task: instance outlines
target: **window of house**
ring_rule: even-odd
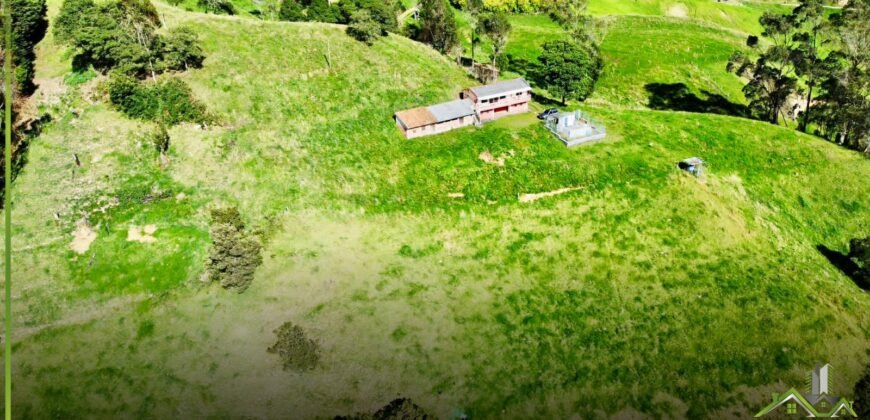
[[[787,414],[796,414],[796,403],[792,402],[788,402],[786,407],[787,411]]]

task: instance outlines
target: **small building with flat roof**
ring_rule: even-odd
[[[442,133],[450,130],[467,126],[474,124],[476,120],[475,111],[469,101],[460,99],[440,104],[396,112],[395,117],[396,124],[402,131],[407,139]]]

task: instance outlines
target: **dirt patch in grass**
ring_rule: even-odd
[[[518,200],[522,203],[533,202],[543,198],[554,196],[582,189],[582,187],[567,187],[547,192],[523,194],[519,196]]]
[[[688,18],[688,10],[686,6],[678,3],[679,4],[675,4],[668,9],[666,13],[667,16],[681,18]]]
[[[449,193],[447,194],[448,198],[464,198],[466,194],[462,193]]]
[[[479,154],[478,158],[486,163],[495,165],[500,166],[504,166],[507,159],[508,159],[514,155],[514,151],[510,151],[497,157],[493,155],[490,151],[486,150]]]
[[[78,254],[83,254],[87,252],[93,242],[97,237],[97,232],[93,230],[86,220],[83,219],[76,223],[76,228],[73,234],[74,238],[70,245],[70,249],[71,249]]]
[[[302,328],[290,322],[286,322],[280,327],[274,331],[278,339],[276,343],[267,349],[268,353],[278,354],[279,357],[285,370],[311,370],[318,364],[320,351],[319,346],[314,340],[308,338]]]
[[[127,241],[145,243],[153,243],[158,240],[152,235],[157,231],[157,226],[150,224],[143,227],[139,227],[131,225],[128,230]]]

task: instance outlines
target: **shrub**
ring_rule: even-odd
[[[257,268],[262,262],[261,249],[260,243],[245,231],[245,226],[238,211],[234,206],[229,208],[213,209],[211,213],[212,221],[211,228],[212,246],[209,252],[208,268],[209,278],[213,281],[219,282],[222,287],[242,293],[250,286]]]
[[[411,400],[406,398],[399,398],[392,401],[373,414],[358,414],[348,417],[336,417],[336,420],[424,420],[434,418],[417,405]]]
[[[234,5],[228,0],[198,0],[196,4],[204,10],[209,13],[234,15],[236,12]]]
[[[572,41],[559,40],[547,42],[543,46],[543,51],[539,58],[538,83],[547,88],[550,93],[561,99],[564,105],[568,99],[584,100],[592,93],[602,67],[602,63],[594,48],[589,48]]]
[[[309,370],[314,368],[317,364],[319,360],[319,347],[316,342],[307,337],[301,327],[290,322],[286,322],[273,332],[277,335],[277,342],[266,350],[270,353],[278,354],[283,366],[284,370]]]
[[[381,35],[382,31],[380,23],[376,21],[368,10],[363,9],[357,11],[352,15],[350,24],[347,28],[348,35],[356,39],[369,45],[372,45],[377,38]]]
[[[299,4],[298,0],[282,0],[280,5],[279,12],[279,19],[285,21],[302,21],[306,20],[306,18],[303,7]]]
[[[160,51],[161,59],[159,64],[160,70],[176,70],[181,71],[201,67],[205,57],[195,32],[191,29],[187,27],[177,27],[170,30],[165,37],[162,37]]]
[[[852,239],[850,242],[849,258],[853,260],[858,268],[854,276],[857,281],[861,282],[865,285],[870,285],[870,237],[860,239]]]
[[[145,83],[123,73],[113,73],[109,80],[107,88],[110,100],[121,112],[131,118],[153,121],[170,126],[183,122],[205,123],[209,119],[204,106],[193,98],[191,88],[183,81],[176,78],[163,79],[155,83]]]
[[[165,125],[161,124],[154,130],[148,134],[148,138],[154,147],[156,152],[160,155],[164,155],[168,151],[170,144],[170,137],[167,130]]]

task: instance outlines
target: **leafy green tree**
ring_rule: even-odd
[[[311,2],[307,9],[307,16],[308,20],[312,21],[328,23],[337,23],[340,18],[340,11],[335,5],[330,4],[328,0],[311,0]]]
[[[12,51],[14,74],[14,84],[18,94],[27,95],[32,93],[35,87],[32,82],[34,74],[35,48],[45,35],[48,25],[46,17],[46,5],[44,0],[9,0],[9,6],[12,12]],[[0,30],[3,30],[3,22],[0,22]]]
[[[282,0],[281,3],[279,13],[279,19],[285,21],[302,21],[307,20],[302,5],[296,0]]]
[[[833,51],[824,59],[824,64],[827,68],[826,78],[821,82],[823,94],[818,98],[820,103],[811,118],[819,126],[822,135],[844,146],[870,153],[870,94],[870,0],[852,0],[842,9],[842,13],[834,15],[831,19]]]
[[[449,51],[458,44],[458,38],[456,22],[452,10],[445,0],[422,0],[420,6],[420,15],[421,26],[418,35],[420,41],[430,45],[441,53],[445,53]]]
[[[176,70],[183,71],[192,68],[200,68],[205,58],[205,55],[199,43],[197,34],[190,27],[176,27],[169,30],[165,37],[161,38],[160,57],[160,63],[159,68],[162,70]]]
[[[742,52],[735,52],[731,57],[726,68],[737,75],[748,78],[749,82],[743,87],[743,93],[749,101],[749,107],[755,116],[777,125],[787,99],[797,89],[797,80],[794,76],[795,68],[794,37],[798,29],[793,16],[767,12],[759,19],[764,30],[762,34],[771,41],[771,45],[764,51],[760,52],[757,59],[753,60]]]
[[[814,90],[825,76],[829,67],[824,65],[821,49],[826,37],[828,25],[824,13],[824,6],[822,0],[801,0],[800,5],[791,13],[799,30],[793,38],[795,44],[792,53],[796,75],[804,78],[807,87],[805,108],[802,114],[799,125],[800,130],[806,132],[808,123],[811,117],[812,102]]]
[[[471,34],[471,54],[472,66],[474,65],[476,54],[476,46],[480,43],[481,21],[481,15],[485,8],[483,0],[466,0],[464,8],[468,13],[470,18]]]
[[[588,49],[573,41],[560,40],[547,42],[543,46],[543,51],[539,57],[538,82],[547,88],[550,93],[560,98],[563,104],[567,104],[568,99],[584,100],[592,93],[601,69],[601,62]]]
[[[373,18],[370,12],[364,8],[356,12],[352,15],[350,24],[347,28],[348,35],[371,46],[377,38],[382,34],[381,24]]]
[[[494,12],[483,17],[481,24],[483,31],[492,42],[493,54],[493,63],[497,64],[499,58],[503,52],[512,28],[507,16],[502,12]]]

